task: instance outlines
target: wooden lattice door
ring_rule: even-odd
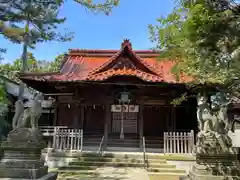
[[[130,111],[123,112],[119,111],[121,112],[112,112],[112,132],[116,133],[120,133],[121,131],[121,123],[123,117],[123,121],[124,133],[138,133],[138,111],[136,112],[128,112]]]

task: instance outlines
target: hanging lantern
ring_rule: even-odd
[[[124,91],[120,93],[120,97],[119,101],[124,104],[126,104],[130,102],[129,95],[131,93]]]

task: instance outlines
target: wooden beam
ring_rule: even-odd
[[[81,107],[80,112],[81,110],[81,119],[80,117],[81,121],[81,129],[85,128],[84,127],[84,109],[85,107],[82,103]]]

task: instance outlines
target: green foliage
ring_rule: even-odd
[[[232,83],[239,79],[240,71],[240,18],[239,14],[240,10],[238,3],[233,4],[228,0],[214,0],[210,1],[200,0],[178,0],[174,9],[167,17],[162,17],[158,19],[158,25],[149,25],[151,36],[151,40],[157,43],[157,49],[163,50],[160,57],[170,57],[177,62],[174,68],[175,74],[183,73],[194,78],[190,85],[203,84],[213,84],[222,85],[232,92],[236,92],[237,88]]]
[[[22,37],[24,34],[24,30],[25,29],[16,27],[13,25],[8,23],[3,21],[3,20],[0,19],[0,34],[4,36],[5,38],[10,40],[11,41],[15,43],[20,43],[22,41]],[[2,13],[0,8],[0,14],[4,13],[3,12]],[[1,4],[0,7],[1,9]]]
[[[61,54],[57,56],[50,64],[48,70],[48,72],[59,72],[61,68],[61,66],[64,60],[65,56],[65,54]]]
[[[8,110],[7,104],[7,100],[5,88],[5,83],[4,79],[0,76],[0,143],[4,137],[3,136],[4,127],[5,129],[8,125],[7,121],[5,120],[5,116]]]
[[[63,1],[57,1],[50,3],[40,3],[37,1],[22,0],[20,1],[9,1],[6,3],[1,3],[0,8],[1,20],[4,22],[3,25],[6,26],[5,24],[10,24],[11,27],[15,29],[14,32],[16,32],[17,40],[18,38],[20,43],[24,40],[24,36],[28,33],[28,44],[31,48],[35,44],[39,42],[50,41],[54,40],[61,41],[67,41],[72,39],[72,34],[62,35],[57,31],[57,25],[61,24],[65,22],[66,18],[59,18],[59,10],[63,3]],[[18,25],[22,23],[27,24],[24,28]],[[2,31],[5,35],[4,31]]]
[[[64,60],[65,54],[61,54],[59,55],[52,61],[37,60],[32,53],[28,52],[27,59],[27,71],[30,72],[34,72],[38,73],[45,72],[59,72],[60,70],[60,68]],[[19,77],[18,79],[18,74],[21,70],[22,66],[22,62],[21,59],[17,59],[12,62],[14,63],[4,63],[0,64],[0,69],[1,75],[16,82],[20,82]],[[1,94],[0,97],[1,99]]]
[[[9,63],[3,64],[5,63],[0,64],[0,69],[1,75],[2,75],[14,81],[19,82],[17,75],[20,71],[22,67],[22,63],[21,59],[16,59],[13,63]],[[32,53],[28,53],[27,59],[27,63],[28,67],[27,66],[28,71],[33,72],[37,72],[41,70],[38,67],[38,62],[35,58]]]
[[[6,98],[5,88],[5,84],[4,80],[0,78],[0,117],[6,110],[6,105],[5,107],[7,99]]]
[[[102,3],[95,3],[91,0],[73,0],[76,2],[90,10],[94,12],[103,12],[107,15],[109,15],[111,12],[113,8],[113,7],[118,6],[119,2],[119,0],[106,0]]]

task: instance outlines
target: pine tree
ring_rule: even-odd
[[[113,8],[113,7],[118,6],[119,2],[119,0],[106,0],[102,3],[95,3],[91,0],[73,0],[76,2],[90,10],[94,12],[103,12],[107,15],[109,15],[111,12]]]
[[[0,3],[0,35],[2,35],[6,38],[15,43],[23,43],[23,50],[21,60],[22,67],[20,72],[24,73],[27,69],[27,51],[28,47],[34,48],[34,45],[39,42],[50,41],[54,40],[61,41],[67,41],[72,39],[73,35],[72,33],[67,33],[63,36],[57,32],[57,25],[63,23],[65,20],[65,18],[58,18],[58,13],[59,7],[63,4],[64,0],[46,0],[48,1],[40,0],[2,0]],[[94,3],[90,0],[74,0],[74,1],[90,10],[94,12],[103,12],[108,15],[111,11],[113,7],[118,5],[119,0],[107,0],[103,3]],[[24,88],[24,84],[22,82],[19,89],[19,100],[22,100],[22,97]],[[0,47],[0,53],[6,51],[6,49]],[[20,26],[25,23],[24,27]],[[0,58],[1,61],[1,55]]]
[[[5,22],[6,24],[9,23],[11,27],[21,30],[21,33],[18,33],[19,36],[17,36],[23,44],[23,50],[21,60],[22,58],[22,67],[21,72],[24,73],[27,69],[27,51],[28,47],[34,48],[35,44],[40,42],[57,40],[58,41],[66,41],[71,40],[73,34],[66,34],[63,36],[57,32],[57,25],[64,23],[65,18],[58,18],[59,9],[62,5],[64,1],[49,1],[49,3],[44,3],[40,1],[20,0],[15,0],[4,3],[0,3],[1,16],[1,20]],[[19,91],[19,99],[22,99],[22,96],[25,84],[21,83]],[[18,23],[25,23],[24,31],[22,32],[22,28]]]

